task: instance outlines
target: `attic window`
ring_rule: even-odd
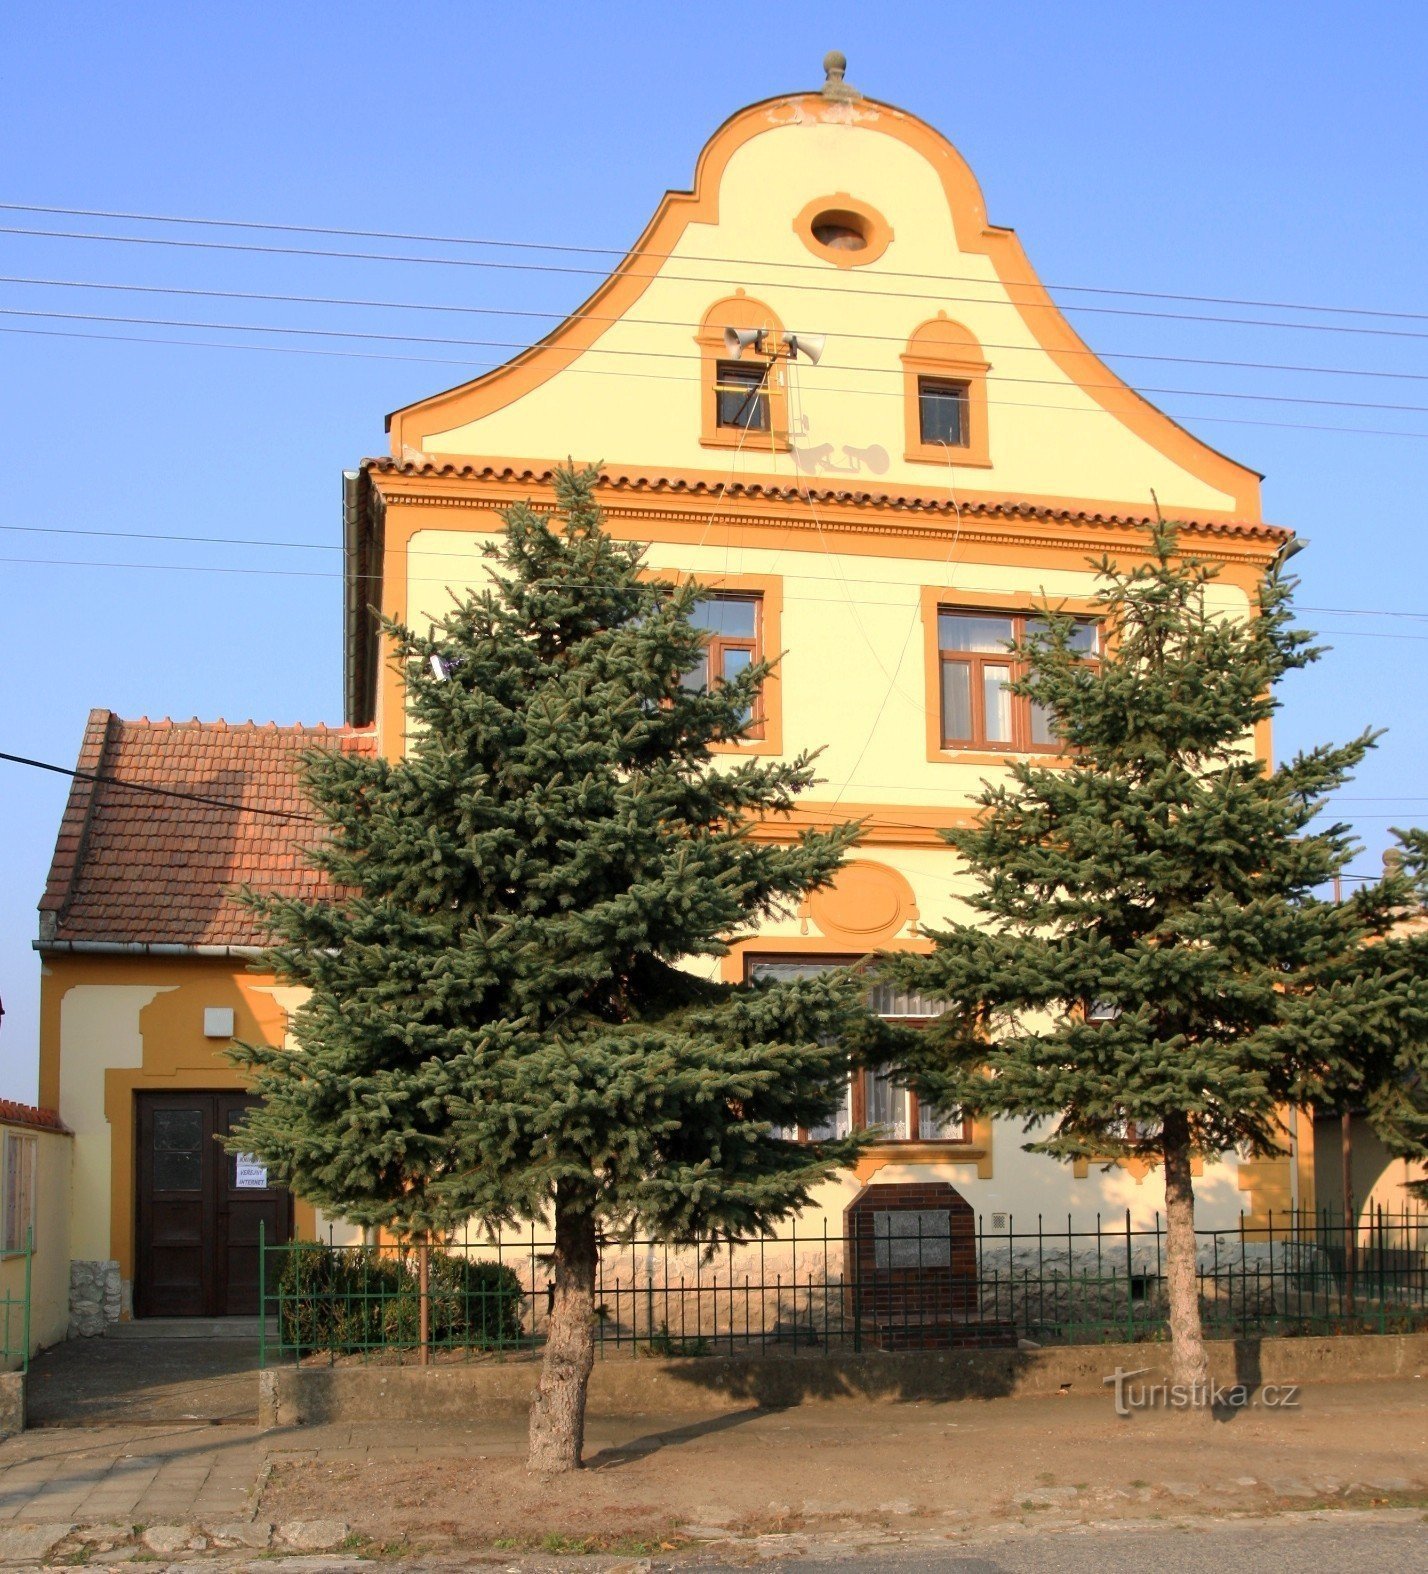
[[[865,220],[858,215],[845,210],[829,210],[815,217],[811,226],[812,235],[820,245],[830,250],[845,251],[863,251],[868,245],[868,227]]]
[[[809,202],[794,219],[793,228],[807,249],[820,260],[842,268],[865,266],[881,258],[893,239],[893,231],[884,216],[870,205],[846,192],[834,192]]]

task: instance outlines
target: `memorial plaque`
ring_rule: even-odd
[[[873,1213],[874,1265],[877,1270],[947,1268],[951,1266],[951,1218],[946,1209],[877,1211]]]

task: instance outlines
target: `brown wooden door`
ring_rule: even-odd
[[[138,1231],[134,1293],[136,1317],[255,1315],[258,1310],[258,1246],[260,1222],[270,1241],[286,1241],[291,1234],[292,1200],[288,1192],[268,1185],[262,1168],[225,1152],[220,1142],[255,1100],[241,1093],[195,1093],[137,1094]]]

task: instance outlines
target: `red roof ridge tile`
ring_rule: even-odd
[[[183,728],[228,733],[242,733],[246,732],[314,734],[324,736],[345,736],[350,734],[372,732],[374,728],[352,728],[340,723],[286,723],[270,720],[259,722],[252,718],[242,721],[228,721],[221,717],[206,721],[197,717],[182,719],[168,717],[144,717],[114,717],[121,727],[137,729],[142,727],[154,730]]]

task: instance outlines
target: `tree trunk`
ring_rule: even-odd
[[[598,1253],[594,1216],[586,1196],[573,1194],[563,1182],[557,1186],[555,1205],[554,1289],[541,1374],[531,1410],[529,1436],[529,1467],[544,1473],[564,1473],[581,1468],[587,1388],[594,1361],[594,1289]]]
[[[1199,1402],[1204,1403],[1204,1389],[1208,1379],[1208,1363],[1203,1341],[1197,1278],[1193,1191],[1188,1118],[1183,1113],[1167,1116],[1164,1125],[1165,1186],[1167,1226],[1166,1269],[1172,1360],[1172,1383],[1188,1388],[1195,1385]]]

